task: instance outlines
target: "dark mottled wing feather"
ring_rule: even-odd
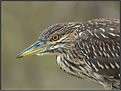
[[[78,42],[80,50],[80,55],[83,55],[85,57],[85,61],[87,65],[93,69],[98,73],[102,74],[103,75],[110,76],[114,76],[115,78],[119,78],[120,57],[120,25],[119,20],[113,19],[95,19],[97,20],[93,20],[83,23],[82,22],[82,27],[79,27],[81,28],[77,30],[78,38]]]

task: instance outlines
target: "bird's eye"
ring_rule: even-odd
[[[51,40],[53,41],[57,41],[59,39],[59,35],[53,35]]]

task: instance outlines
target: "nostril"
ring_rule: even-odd
[[[42,41],[37,41],[39,42],[35,45],[39,46],[44,44],[44,42]]]

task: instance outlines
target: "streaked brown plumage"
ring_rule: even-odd
[[[20,53],[16,58],[20,58],[31,54],[35,54],[40,55],[48,53],[56,54],[57,56],[57,63],[61,69],[72,75],[79,77],[79,78],[88,79],[95,81],[101,84],[106,88],[104,89],[119,89],[120,81],[119,82],[120,76],[120,70],[119,72],[120,66],[120,23],[118,19],[107,19],[104,18],[100,19],[95,19],[84,22],[75,22],[59,23],[51,26],[43,31],[43,32],[40,36],[38,41]]]

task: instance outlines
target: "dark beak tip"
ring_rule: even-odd
[[[19,55],[15,57],[18,59],[18,58],[22,58],[24,57]]]

